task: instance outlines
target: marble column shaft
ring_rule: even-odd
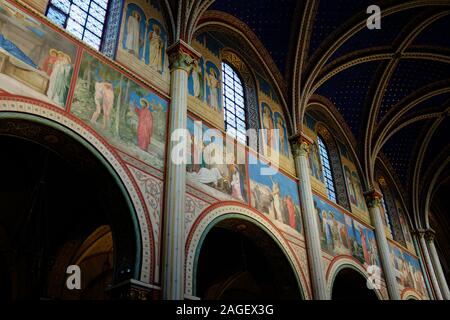
[[[184,282],[185,232],[184,228],[185,218],[186,162],[177,162],[173,161],[173,152],[175,147],[182,141],[169,138],[168,151],[166,170],[164,215],[163,226],[162,257],[162,298],[169,300],[180,300],[184,299]],[[170,47],[168,51],[170,63],[171,77],[171,99],[169,125],[169,133],[171,134],[178,129],[186,129],[187,125],[187,95],[188,73],[192,63],[198,56],[195,51],[181,40]]]
[[[308,163],[308,154],[310,141],[303,137],[295,137],[292,142],[297,173],[299,177],[300,200],[304,223],[304,229],[306,241],[306,245],[308,256],[308,261],[310,268],[310,274],[314,299],[319,300],[325,300],[330,299],[327,292],[327,288],[325,274],[323,266],[322,255],[317,217],[314,208],[313,198]]]
[[[400,294],[398,285],[395,274],[395,269],[393,265],[393,261],[391,260],[389,247],[381,214],[381,201],[382,195],[373,190],[365,194],[370,216],[375,228],[376,241],[384,274],[386,284],[389,296],[391,300],[400,300]]]
[[[448,300],[450,300],[450,294],[448,285],[443,271],[442,267],[434,242],[434,238],[428,240],[428,244],[429,250],[437,278],[443,299]]]

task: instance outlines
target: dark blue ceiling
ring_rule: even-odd
[[[408,181],[410,167],[415,159],[413,156],[414,148],[419,142],[419,137],[424,127],[424,123],[428,123],[428,121],[423,122],[417,122],[404,128],[387,141],[382,150],[387,157],[394,168],[403,186],[408,187],[409,179]]]
[[[211,5],[210,9],[223,11],[236,17],[246,23],[259,38],[271,55],[283,75],[285,71],[287,56],[288,55],[292,26],[293,18],[301,18],[299,17],[294,17],[298,0],[278,0],[274,1],[262,0],[217,0]]]
[[[401,59],[391,78],[383,100],[379,116],[381,117],[394,105],[415,91],[424,87],[440,81],[445,80],[450,78],[450,64],[427,60],[419,59]]]
[[[381,62],[376,61],[358,65],[341,72],[326,82],[318,89],[317,93],[331,100],[338,110],[343,116],[355,136],[358,137],[360,126],[362,113],[368,91],[372,81],[373,75],[377,70]]]
[[[401,31],[407,24],[410,20],[412,16],[418,15],[424,9],[418,8],[398,12],[385,17],[381,21],[381,29],[376,29],[370,30],[366,28],[363,29],[348,39],[333,55],[330,59],[331,61],[346,54],[360,50],[377,47],[392,47],[392,44]]]
[[[413,43],[413,45],[419,45],[438,46],[443,47],[449,49],[450,47],[450,14],[436,21],[426,29],[417,37]]]
[[[450,97],[450,93],[443,93],[445,94],[440,94],[427,99],[416,106],[406,113],[405,116],[411,116],[421,114],[423,114],[423,112],[433,111],[434,112],[439,112],[443,110],[443,106],[449,101]]]
[[[442,153],[445,148],[449,146],[450,134],[450,117],[447,117],[439,126],[434,133],[427,150],[424,160],[424,170],[427,170],[434,160]]]
[[[351,17],[358,13],[365,12],[367,7],[377,1],[369,0],[323,0],[319,2],[318,9],[314,20],[309,50],[309,54],[311,55],[319,48],[322,43],[331,33],[337,29]]]

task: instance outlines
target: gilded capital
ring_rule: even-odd
[[[169,68],[172,70],[176,69],[180,69],[184,70],[188,72],[196,59],[199,59],[200,54],[192,48],[187,44],[181,40],[172,45],[167,50],[169,57]]]
[[[430,242],[434,241],[435,235],[435,231],[431,229],[426,229],[428,230],[424,230],[424,236],[427,241]]]
[[[308,144],[304,142],[297,141],[292,143],[292,150],[295,158],[296,157],[305,156],[305,157],[308,156],[309,150],[309,144]]]
[[[378,192],[376,190],[372,190],[368,192],[367,192],[364,194],[368,208],[370,208],[381,207],[382,195]]]
[[[312,140],[304,135],[300,134],[299,134],[290,138],[292,149],[292,150],[294,157],[298,157],[303,156],[307,157],[309,152],[309,147],[312,143]]]

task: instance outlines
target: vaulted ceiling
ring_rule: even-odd
[[[365,180],[370,186],[377,153],[382,152],[393,167],[407,203],[413,208],[414,198],[422,198],[427,186],[413,192],[413,185],[430,180],[431,167],[436,165],[435,172],[441,164],[434,161],[438,156],[447,160],[450,131],[449,117],[450,97],[450,1],[434,0],[423,1],[325,0],[276,0],[216,0],[207,9],[222,11],[240,19],[254,32],[270,54],[278,69],[288,90],[285,97],[299,130],[306,105],[313,94],[319,94],[331,101],[342,116],[357,141],[357,153],[364,170]],[[381,30],[370,30],[366,27],[367,7],[373,4],[378,4],[382,11]]]

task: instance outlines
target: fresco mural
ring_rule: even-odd
[[[116,59],[125,64],[134,71],[159,87],[163,90],[168,91],[169,85],[168,57],[166,53],[168,36],[160,6],[159,0],[131,0],[125,2],[122,23],[120,38],[120,44],[117,50]]]
[[[366,210],[366,206],[360,181],[355,169],[351,170],[348,165],[343,165],[345,180],[348,192],[349,199],[351,204],[359,209],[364,211]]]
[[[102,134],[109,141],[118,148],[143,161],[161,170],[164,166],[168,102],[152,92],[141,87],[131,80],[91,55],[85,51],[82,58],[71,109],[72,113],[85,121]]]
[[[222,200],[235,200],[247,202],[247,173],[245,161],[245,149],[235,143],[232,139],[224,140],[223,134],[218,130],[211,130],[206,126],[188,116],[187,126],[191,137],[189,152],[189,157],[190,161],[187,167],[187,181],[194,186],[212,196]]]
[[[268,167],[267,163],[258,159],[253,155],[249,153],[248,157],[251,198],[251,205],[259,211],[267,215],[272,219],[288,226],[302,234],[302,226],[300,210],[300,202],[298,193],[297,182],[277,171],[272,175],[260,174],[264,171],[260,169]]]
[[[309,154],[308,152],[309,163],[310,175],[311,175],[316,179],[324,183],[324,179],[322,165],[320,157],[319,150],[317,142],[315,142],[311,144]]]
[[[407,219],[403,210],[403,207],[398,199],[396,199],[395,202],[398,214],[399,219],[399,223],[408,249],[413,252],[416,253],[411,234],[409,227],[410,224],[408,223]]]
[[[279,112],[275,112],[274,115],[274,120],[275,128],[278,129],[278,138],[275,142],[275,150],[276,150],[281,154],[287,157],[289,157],[289,146],[288,135],[286,125],[284,118]]]
[[[271,85],[260,75],[256,73],[256,80],[258,92],[259,108],[260,127],[267,130],[262,132],[262,136],[263,146],[262,151],[263,155],[289,173],[295,175],[295,167],[293,157],[290,149],[288,127],[280,101],[277,94],[274,91]]]
[[[358,174],[356,167],[349,152],[344,144],[336,139],[338,148],[340,152],[341,157],[341,161],[344,179],[351,211],[359,218],[361,218],[365,223],[370,223],[370,219],[368,209],[365,200],[364,193],[361,181]]]
[[[423,297],[421,298],[428,298],[428,294],[426,288],[425,281],[421,269],[419,260],[415,257],[390,243],[389,246],[391,259],[393,262],[396,273],[396,277],[401,291],[408,288],[413,289]]]
[[[199,60],[195,60],[189,72],[188,83],[188,94],[204,102],[205,92],[205,72],[204,59],[200,58]]]
[[[223,102],[222,89],[221,50],[223,46],[212,36],[208,33],[202,33],[193,40],[193,47],[203,56],[193,64],[189,72],[188,83],[188,94],[189,92],[188,104],[189,110],[198,116],[203,118],[216,127],[220,129],[224,129],[224,123]]]
[[[0,0],[0,78],[1,88],[9,93],[26,96],[44,101],[65,108],[67,97],[72,77],[73,68],[76,52],[76,48],[71,42],[36,19],[26,14],[7,2]]]
[[[374,265],[380,266],[375,237],[373,230],[368,228],[351,217],[341,213],[338,209],[316,195],[313,196],[315,210],[318,217],[319,231],[321,242],[321,246],[324,251],[334,256],[343,255],[348,255],[358,259],[363,266]]]
[[[272,155],[272,151],[275,146],[275,135],[273,130],[275,129],[273,117],[273,113],[269,105],[265,103],[261,103],[261,109],[262,117],[261,115],[262,123],[262,128],[266,130],[263,133],[264,149],[264,154],[269,157]]]

